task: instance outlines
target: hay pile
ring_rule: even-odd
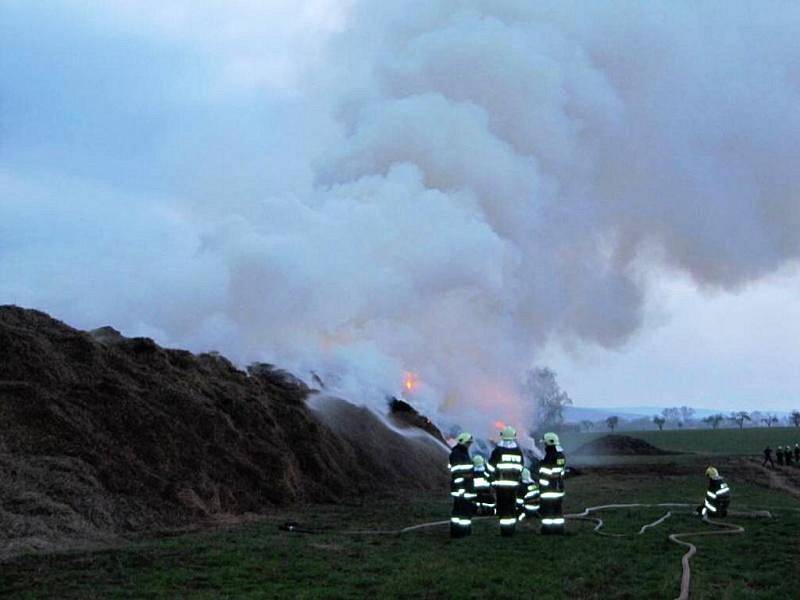
[[[267,365],[255,365],[245,373],[220,356],[161,348],[148,338],[126,338],[109,327],[86,334],[36,311],[6,305],[0,310],[0,558],[23,549],[48,549],[113,538],[125,533],[186,526],[211,519],[262,512],[274,506],[300,502],[330,502],[376,490],[447,489],[446,454],[442,445],[425,433],[422,439],[398,434],[372,413],[338,400],[326,400],[323,409],[311,410],[305,401],[314,392],[289,374]]]

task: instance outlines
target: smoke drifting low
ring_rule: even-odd
[[[84,249],[78,266],[95,265],[91,275],[70,280],[68,295],[44,274],[65,259],[54,248],[30,247],[23,238],[9,243],[17,266],[0,272],[5,299],[47,308],[57,315],[76,313],[67,300],[90,292],[95,312],[81,311],[78,320],[95,325],[97,316],[198,350],[213,347],[240,360],[271,360],[306,374],[313,369],[331,386],[356,400],[382,402],[385,393],[400,394],[406,372],[418,373],[420,383],[410,399],[430,415],[487,431],[497,417],[521,425],[532,413],[518,397],[521,378],[548,337],[609,347],[621,346],[641,325],[648,271],[663,269],[688,273],[699,286],[734,291],[797,259],[800,252],[800,175],[795,156],[800,141],[800,47],[795,40],[800,7],[784,3],[454,1],[398,3],[358,2],[336,7],[342,17],[292,87],[293,105],[262,125],[279,130],[264,146],[251,137],[215,136],[214,156],[227,168],[197,169],[177,200],[161,200],[124,220],[108,219],[124,251],[103,252],[103,245],[76,234]],[[69,201],[87,207],[87,195]],[[11,173],[6,185],[22,189]],[[63,271],[81,271],[70,261]]]

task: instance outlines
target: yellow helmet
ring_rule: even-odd
[[[463,444],[465,445],[470,443],[474,440],[471,434],[467,432],[462,432],[457,436],[456,440],[458,444]]]
[[[500,436],[502,440],[512,441],[516,439],[517,435],[516,431],[513,427],[507,426],[501,431]]]
[[[717,478],[719,475],[718,470],[712,466],[710,466],[705,470],[705,475],[710,478]]]
[[[478,454],[473,457],[473,464],[475,467],[479,467],[484,466],[485,461],[483,457],[484,456],[482,456]]]

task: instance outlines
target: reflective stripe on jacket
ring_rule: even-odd
[[[472,486],[473,472],[474,466],[467,447],[461,444],[457,444],[451,451],[449,458],[449,468],[451,476],[451,496],[456,497],[474,494]]]

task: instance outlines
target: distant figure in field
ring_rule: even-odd
[[[730,500],[730,490],[726,482],[719,474],[717,469],[710,465],[705,473],[709,480],[709,486],[707,490],[703,505],[699,511],[702,516],[721,517],[727,516],[727,511]]]
[[[788,466],[792,466],[793,460],[793,455],[792,450],[790,445],[785,446],[784,457],[784,461],[787,467]]]
[[[485,516],[494,515],[495,511],[495,501],[485,463],[484,457],[480,455],[473,456],[473,484],[476,495],[476,508],[479,515]]]
[[[565,520],[563,516],[562,504],[564,495],[565,456],[556,433],[546,433],[544,437],[545,449],[545,455],[539,464],[539,471],[541,530],[541,534],[563,534],[565,529]]]
[[[784,465],[784,453],[783,448],[782,446],[778,446],[776,450],[777,463],[780,467]]]
[[[799,466],[800,464],[800,444],[795,443],[794,453],[795,461]]]
[[[764,456],[764,460],[761,465],[765,467],[768,461],[771,466],[774,470],[775,465],[772,458],[772,450],[769,445],[763,450]]]
[[[469,447],[473,440],[472,435],[466,432],[461,432],[456,439],[456,444],[449,455],[449,467],[451,475],[451,495],[453,499],[453,504],[450,523],[450,533],[452,538],[460,538],[471,534],[472,516],[474,512],[473,462],[469,452]]]
[[[517,433],[513,427],[505,427],[500,434],[500,440],[492,453],[488,462],[488,466],[492,479],[492,485],[496,492],[497,508],[497,514],[499,518],[500,531],[502,536],[513,536],[516,528],[517,518],[517,491],[524,466],[524,459],[523,454],[517,443]]]

